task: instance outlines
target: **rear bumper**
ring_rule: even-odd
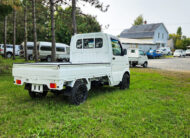
[[[20,77],[15,76],[14,79],[14,84],[17,85],[33,84],[40,85],[44,85],[42,86],[46,87],[51,90],[51,89],[54,90],[61,90],[63,89],[64,81],[62,80],[55,80],[43,79],[39,79],[36,77],[32,77],[28,78],[30,77],[26,78]],[[50,84],[52,83],[55,83],[56,84],[56,88],[50,88]],[[18,80],[20,81],[20,84],[17,84]]]

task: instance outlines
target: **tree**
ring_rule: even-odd
[[[36,25],[36,0],[32,0],[32,4],[33,12],[32,11],[33,17],[33,34],[34,48],[33,53],[34,51],[34,56],[36,63],[38,60],[38,53],[37,44],[37,40]]]
[[[142,25],[144,23],[144,19],[142,15],[140,15],[134,20],[134,24],[132,25]]]
[[[55,42],[56,44],[55,39],[55,27],[54,12],[54,8],[55,2],[54,4],[55,1],[54,0],[50,0],[49,3],[50,3],[50,7],[51,19],[51,27],[52,41],[52,49],[51,58],[52,62],[55,62],[56,60],[56,49]]]
[[[106,12],[108,10],[109,6],[110,5],[105,6],[102,4],[104,3],[102,3],[98,0],[80,0],[90,4],[92,6],[93,6],[103,12]],[[72,0],[72,18],[73,30],[73,34],[76,34],[77,33],[77,29],[76,16],[75,18],[76,14],[76,0]]]
[[[15,51],[16,37],[16,11],[17,10],[13,9],[13,60],[15,60]]]
[[[76,0],[72,0],[72,24],[73,30],[73,34],[77,34],[77,30],[76,17]]]
[[[27,46],[27,34],[28,36],[27,29],[27,0],[25,0],[24,3],[24,52],[25,56],[24,54],[25,58],[25,61],[28,61]]]
[[[6,0],[2,0],[1,2],[0,0],[0,18],[3,18],[4,20],[4,57],[7,58],[6,50],[7,38],[7,16],[10,12],[11,14],[12,8],[10,4],[10,0],[4,1]]]
[[[181,40],[182,34],[182,28],[180,27],[178,27],[177,31],[177,35],[181,36],[180,37]]]
[[[64,43],[69,45],[70,43],[71,38],[73,34],[73,27],[71,23],[72,21],[72,17],[70,16],[72,13],[72,7],[69,7],[65,9],[61,8],[63,7],[58,7],[55,17],[56,23],[55,21],[56,27],[55,33],[56,35],[56,41]],[[101,30],[101,26],[95,17],[92,16],[87,14],[83,14],[79,7],[76,9],[76,13],[77,27],[78,33],[83,33],[96,32],[100,32]]]

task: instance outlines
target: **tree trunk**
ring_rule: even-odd
[[[16,37],[16,12],[17,11],[13,10],[13,60],[15,60],[15,51]]]
[[[37,39],[36,26],[36,1],[34,0],[32,0],[33,14],[33,35],[34,39],[33,37],[34,41],[34,49],[33,49],[35,61],[37,62],[38,60],[38,54],[37,43]]]
[[[24,15],[24,31],[25,29],[24,36],[24,51],[25,61],[28,61],[27,46],[27,6],[25,2]]]
[[[77,34],[77,30],[76,17],[76,0],[72,0],[72,22],[73,30],[73,34]]]
[[[54,0],[50,0],[50,4],[51,18],[51,27],[52,41],[52,49],[51,58],[52,62],[55,62],[56,60],[56,52],[55,37],[55,27],[54,12]]]
[[[4,21],[4,57],[7,58],[6,50],[7,36],[7,16],[5,16]]]

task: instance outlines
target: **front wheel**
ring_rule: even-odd
[[[148,63],[146,61],[143,65],[144,68],[147,68],[148,67]]]
[[[130,78],[129,74],[125,73],[123,76],[122,80],[119,86],[121,87],[119,88],[123,90],[124,89],[129,89],[130,83]]]
[[[37,98],[42,98],[46,97],[46,96],[48,92],[46,91],[45,91],[42,93],[37,93],[30,90],[29,89],[29,94],[32,99]]]
[[[75,105],[79,105],[85,101],[86,101],[86,100],[88,96],[88,91],[85,83],[81,81],[76,81],[72,89],[71,90],[71,96],[69,98],[71,103]]]

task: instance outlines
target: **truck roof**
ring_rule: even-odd
[[[94,33],[89,33],[79,34],[75,34],[74,37],[82,36],[86,37],[90,35],[97,35],[95,36],[102,35],[106,35],[111,37],[112,38],[119,40],[117,37],[110,34],[105,33],[101,32],[92,32]]]

